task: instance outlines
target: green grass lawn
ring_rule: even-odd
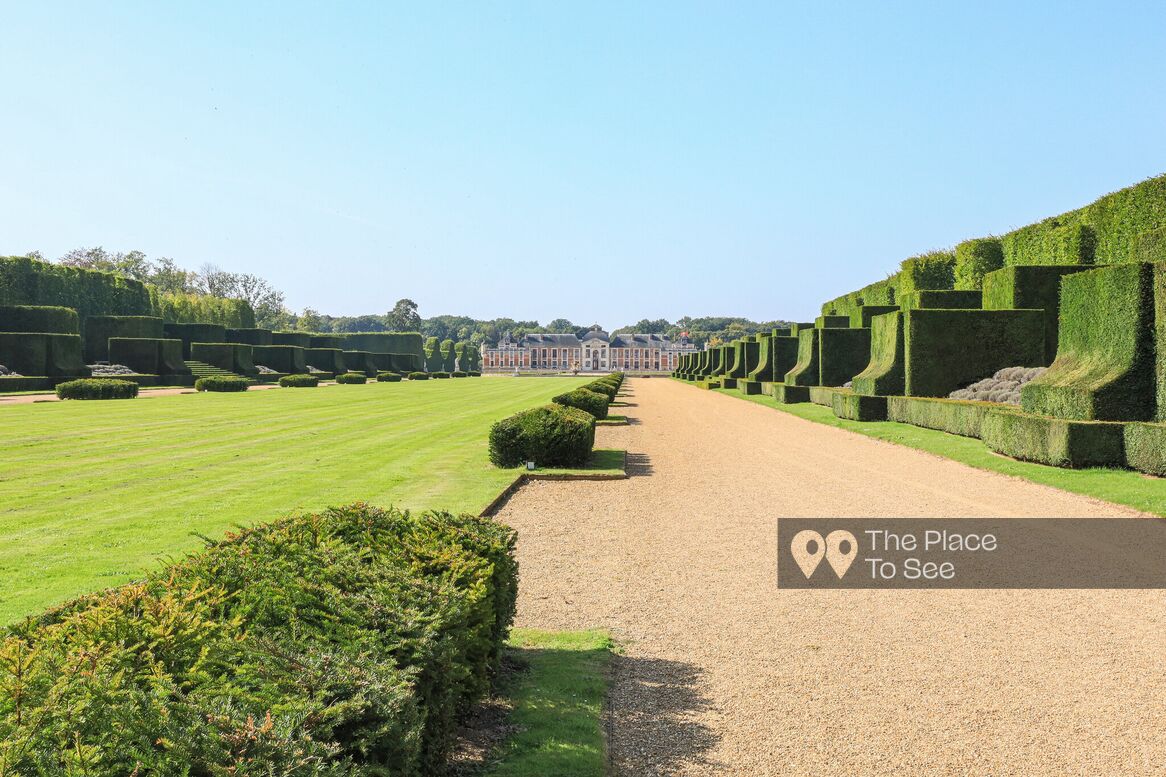
[[[514,629],[510,641],[510,657],[526,667],[524,671],[514,676],[501,692],[513,708],[508,724],[515,725],[515,732],[493,757],[494,765],[485,772],[489,777],[603,777],[606,758],[601,716],[607,692],[612,648],[610,637],[603,631],[551,632],[529,629]]]
[[[771,397],[760,395],[744,395],[733,389],[716,389],[721,393],[765,405],[802,418],[936,454],[982,469],[1022,478],[1034,482],[1166,517],[1166,480],[1150,477],[1134,471],[1108,468],[1067,469],[1011,459],[995,453],[986,447],[981,440],[897,422],[862,422],[837,418],[830,407],[809,403],[784,405],[776,403]]]
[[[486,436],[492,422],[587,382],[587,378],[490,378],[283,389],[231,394],[180,395],[123,401],[71,402],[0,406],[0,625],[81,593],[131,580],[162,557],[176,555],[201,545],[197,534],[215,537],[232,526],[358,500],[384,505],[479,512],[519,474],[517,470],[499,470],[488,464]]]

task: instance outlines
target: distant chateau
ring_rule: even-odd
[[[695,351],[696,347],[683,335],[675,341],[660,334],[618,334],[613,336],[597,328],[590,331],[581,339],[574,334],[528,334],[516,340],[508,331],[495,347],[484,347],[482,351],[482,369],[497,371],[529,370],[534,371],[600,371],[623,370],[668,372],[676,368],[683,354]]]

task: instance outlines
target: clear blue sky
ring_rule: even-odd
[[[260,274],[285,291],[290,306],[335,314],[384,312],[401,296],[417,300],[424,316],[451,313],[621,325],[642,318],[714,315],[804,319],[825,299],[882,278],[910,254],[1029,223],[1166,170],[1166,6],[1160,3],[575,3],[126,3],[5,2],[0,67],[0,255],[38,250],[53,258],[73,247],[97,245]]]

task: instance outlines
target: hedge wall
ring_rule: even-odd
[[[246,344],[232,343],[205,343],[195,342],[190,345],[190,358],[195,361],[200,361],[230,372],[245,376],[257,376],[258,371],[253,360],[252,346]]]
[[[891,312],[873,317],[871,331],[871,357],[866,367],[853,378],[852,388],[856,394],[875,396],[899,395],[905,392],[905,363],[903,333],[903,312]]]
[[[1154,264],[1154,279],[1155,333],[1154,331],[1156,362],[1156,418],[1160,421],[1166,421],[1166,262]]]
[[[980,309],[982,305],[982,293],[977,290],[919,290],[900,295],[900,306],[901,310],[926,309]]]
[[[86,270],[51,264],[24,257],[0,257],[0,305],[62,306],[76,310],[81,325],[89,316],[110,315],[154,315],[155,311],[147,287],[142,283],[109,273]]]
[[[1124,424],[1124,447],[1127,466],[1136,470],[1161,477],[1166,477],[1166,424],[1135,423]]]
[[[221,298],[203,295],[178,293],[165,293],[149,286],[151,309],[146,313],[161,317],[167,322],[178,323],[210,323],[225,327],[246,328],[255,327],[255,315],[249,304],[243,300]]]
[[[1022,407],[1027,412],[1061,418],[1084,420],[1150,420],[1154,418],[1155,392],[1155,364],[1153,334],[1153,264],[1134,263],[1100,268],[1067,276],[1061,282],[1060,325],[1056,360],[1044,374],[1022,387]]]
[[[850,314],[844,315],[827,315],[819,316],[816,320],[814,326],[819,329],[826,328],[845,328],[850,326]]]
[[[214,324],[186,323],[167,323],[163,326],[165,338],[182,340],[183,346],[183,356],[187,359],[191,358],[191,343],[221,343],[225,341],[226,328],[220,325]]]
[[[954,288],[956,256],[955,251],[932,251],[927,253],[911,257],[901,262],[899,272],[894,278],[896,293],[895,300],[872,302],[874,304],[889,304],[900,301],[902,296],[920,290],[942,290]]]
[[[314,349],[337,349],[344,350],[345,346],[342,337],[335,335],[310,335],[310,347]]]
[[[903,334],[905,371],[905,395],[940,397],[1009,366],[1036,366],[1046,364],[1043,311],[1015,310],[1003,311],[920,309],[904,312]]]
[[[228,342],[249,344],[253,346],[266,346],[274,344],[271,330],[259,328],[228,328],[226,331],[226,341]]]
[[[283,345],[294,346],[306,349],[312,347],[311,341],[312,337],[309,333],[301,332],[272,331],[271,336],[271,345]]]
[[[306,364],[324,372],[335,374],[340,374],[347,371],[347,366],[342,351],[335,348],[309,348],[304,351]]]
[[[1004,266],[1004,257],[1001,241],[995,238],[980,238],[965,241],[957,245],[955,253],[955,289],[964,290],[976,290],[981,288],[983,277],[987,274]]]
[[[261,346],[252,346],[252,354],[253,364],[262,365],[281,373],[298,375],[308,373],[305,350],[297,346],[271,345]]]
[[[0,332],[16,332],[70,334],[80,333],[78,313],[73,309],[65,307],[33,305],[0,306]]]
[[[379,370],[376,365],[376,361],[369,352],[361,351],[351,351],[347,350],[343,352],[343,358],[349,372],[358,372],[374,378]]]
[[[782,382],[787,385],[794,386],[812,386],[819,385],[819,337],[822,330],[814,328],[799,331],[798,338],[798,360],[794,367],[787,372]]]
[[[819,386],[838,387],[851,380],[865,369],[871,359],[871,329],[823,329],[819,331],[818,356]]]
[[[815,323],[795,323],[790,325],[790,336],[796,338],[803,331],[815,328]]]
[[[895,304],[897,300],[896,284],[898,279],[897,275],[890,278],[870,284],[854,292],[849,293],[823,304],[820,311],[824,315],[840,314],[845,315],[853,315],[858,308],[864,305],[890,306]]]
[[[163,319],[159,317],[145,316],[95,316],[88,319],[85,327],[84,350],[85,359],[90,363],[101,360],[109,360],[108,340],[112,338],[159,339],[163,337]]]
[[[334,347],[340,347],[344,350],[361,351],[381,353],[413,354],[422,363],[425,357],[424,341],[420,333],[412,332],[380,332],[378,333],[351,333],[340,335],[344,344]],[[333,347],[324,345],[317,346],[314,342],[313,347]]]
[[[872,320],[875,316],[890,312],[894,312],[900,309],[898,305],[868,305],[864,304],[856,307],[850,314],[850,327],[855,328],[870,328]]]
[[[887,419],[887,412],[888,398],[881,396],[871,396],[859,395],[847,390],[836,390],[831,395],[831,407],[836,417],[846,419],[865,422],[878,421],[883,421]]]
[[[981,436],[985,444],[992,450],[1014,458],[1055,466],[1079,468],[1083,467],[1120,466],[1125,463],[1123,423],[1084,421],[1051,418],[1007,410],[995,410],[987,413],[982,419]]]
[[[886,419],[922,427],[939,430],[962,436],[980,438],[982,421],[988,412],[1001,409],[996,403],[966,401],[937,398],[891,396],[886,399]]]
[[[1045,311],[1046,357],[1051,359],[1056,355],[1059,326],[1059,303],[1061,279],[1066,275],[1086,270],[1089,266],[1073,265],[1032,265],[1006,267],[987,274],[983,280],[983,308],[987,310],[1020,309],[1040,309]]]
[[[794,386],[779,382],[768,384],[768,394],[774,398],[777,403],[782,404],[788,404],[805,403],[809,401],[809,387],[803,386]]]
[[[189,375],[191,372],[182,359],[182,342],[178,340],[157,338],[133,338],[111,337],[108,342],[108,355],[111,363],[125,365],[139,374],[162,375]]]

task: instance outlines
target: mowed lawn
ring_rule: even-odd
[[[147,398],[125,401],[44,403],[0,407],[0,625],[78,594],[126,582],[163,559],[200,546],[199,534],[215,538],[233,526],[359,500],[385,505],[480,512],[517,474],[493,468],[487,458],[486,437],[492,422],[586,382],[585,378],[498,378],[458,379]]]

